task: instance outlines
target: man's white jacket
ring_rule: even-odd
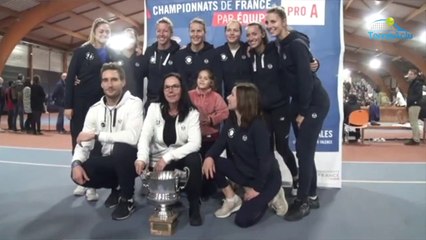
[[[144,161],[146,165],[154,166],[156,162],[162,158],[168,163],[173,160],[178,160],[183,158],[190,154],[199,150],[201,146],[201,133],[199,119],[199,112],[195,109],[191,110],[186,118],[180,123],[176,117],[175,130],[176,128],[176,143],[168,146],[164,143],[163,136],[165,121],[162,116],[160,107],[160,103],[151,103],[148,109],[138,144],[138,150],[137,159]]]
[[[141,99],[134,96],[128,91],[126,91],[122,98],[116,106],[107,106],[105,96],[101,98],[101,100],[91,106],[86,116],[82,132],[89,132],[98,134],[98,139],[102,146],[102,155],[107,156],[111,154],[115,142],[125,143],[136,147],[143,124],[143,107]],[[77,144],[73,156],[72,161],[78,160],[83,162],[87,160],[94,146],[95,140],[92,140],[87,142],[83,142],[81,146]]]

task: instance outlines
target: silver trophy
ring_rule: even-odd
[[[151,204],[156,206],[155,213],[150,217],[151,227],[151,233],[155,235],[170,235],[174,232],[177,222],[177,214],[169,207],[180,199],[180,191],[185,188],[190,173],[188,168],[184,168],[184,170],[165,171],[157,172],[148,172],[143,174],[143,185],[148,191],[147,198]]]

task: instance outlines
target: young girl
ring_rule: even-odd
[[[197,87],[189,92],[189,95],[193,103],[197,108],[200,114],[200,121],[202,137],[202,145],[200,151],[202,158],[219,136],[219,127],[221,122],[228,118],[229,112],[226,104],[222,96],[215,91],[215,77],[211,70],[207,69],[203,69],[198,73],[197,82]],[[202,199],[208,199],[209,195],[214,193],[215,187],[211,181],[204,181],[202,189]]]

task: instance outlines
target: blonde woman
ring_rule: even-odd
[[[76,146],[76,140],[83,127],[85,117],[90,107],[102,97],[103,93],[100,85],[101,79],[100,70],[103,64],[111,61],[111,57],[110,50],[105,46],[111,34],[110,26],[108,21],[101,18],[96,18],[93,23],[90,31],[89,40],[74,51],[68,70],[68,74],[65,83],[65,107],[64,115],[70,120],[70,124],[72,141],[72,152]],[[86,188],[78,187],[74,192],[75,195],[82,195],[86,192],[87,200],[92,201],[98,200],[98,196],[94,189],[85,192]]]

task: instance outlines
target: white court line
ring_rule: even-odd
[[[49,151],[53,151],[70,152],[71,154],[71,148],[69,149],[61,149],[45,148],[40,148],[26,147],[22,147],[6,146],[0,146],[0,148],[18,149],[21,150],[34,150]]]
[[[7,161],[4,161],[0,160],[0,163],[12,164],[21,165],[39,166],[54,167],[66,168],[70,168],[70,165],[67,165],[51,164],[38,163],[24,162]]]
[[[382,184],[426,184],[426,181],[401,181],[383,180],[342,180],[342,183],[365,183]]]
[[[379,161],[381,162],[367,161],[342,161],[342,163],[347,164],[385,164],[398,165],[396,164],[405,165],[411,165],[409,164],[416,165],[414,164],[422,165],[426,164],[426,162],[385,162]]]
[[[383,180],[342,180],[342,183],[362,183],[383,184],[426,184],[426,181],[403,181]],[[22,165],[38,166],[49,167],[70,168],[70,165],[49,164],[45,164],[26,162],[5,161],[0,160],[0,163]]]

